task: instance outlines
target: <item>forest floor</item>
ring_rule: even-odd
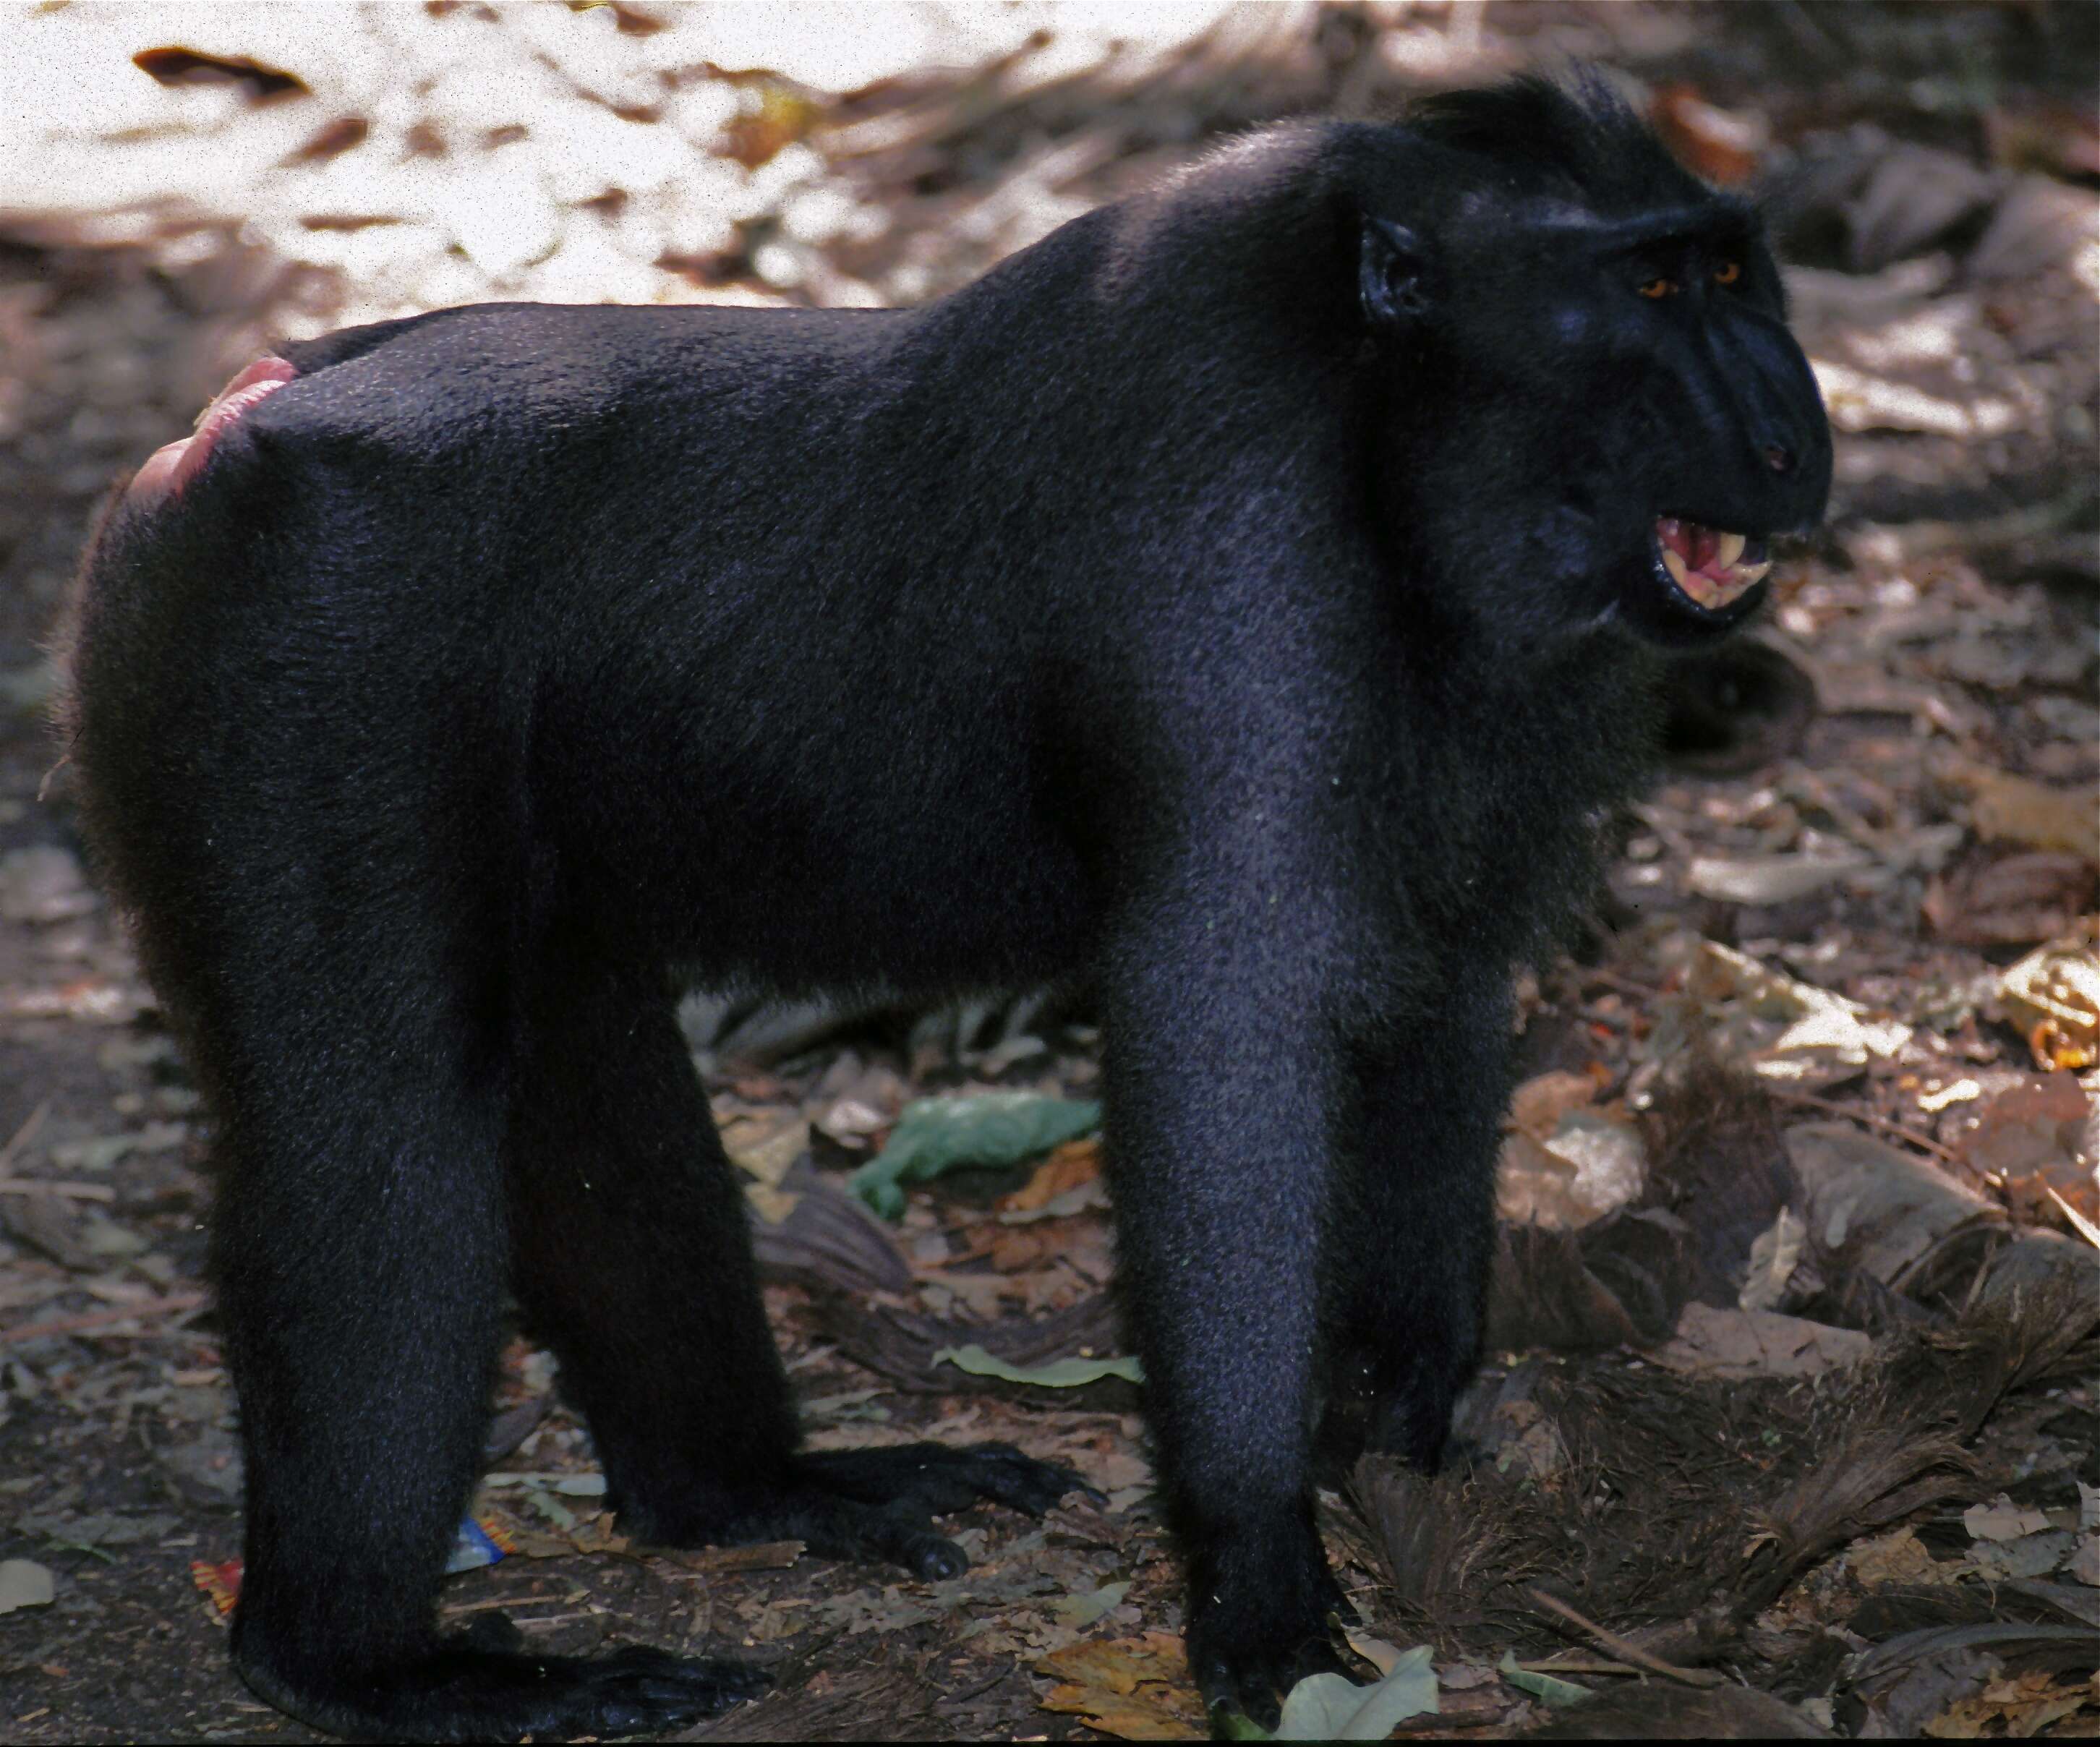
[[[41,650],[97,498],[272,336],[485,294],[886,303],[935,294],[1071,214],[1185,159],[1217,131],[1302,108],[1370,111],[1418,89],[1584,53],[1636,77],[1674,143],[1710,174],[1764,188],[1840,444],[1830,525],[1784,562],[1762,648],[1624,830],[1591,939],[1526,977],[1520,1082],[1505,1143],[1492,1363],[1460,1412],[1470,1461],[1429,1481],[1370,1462],[1322,1496],[1326,1528],[1374,1665],[1428,1645],[1438,1703],[1401,1735],[2100,1735],[2100,496],[2096,495],[2094,34],[2086,7],[1278,7],[1125,55],[1021,42],[958,67],[889,73],[840,98],[790,77],[678,70],[678,33],[629,4],[580,12],[427,7],[360,30],[436,33],[479,77],[362,109],[353,32],[306,64],[286,7],[184,14],[158,66],[177,118],[143,135],[114,112],[44,148],[78,197],[33,206],[0,174],[0,1732],[11,1740],[309,1739],[236,1683],[223,1651],[240,1549],[236,1423],[201,1267],[211,1178],[209,1124],[121,932],[83,866]],[[776,1689],[693,1739],[1167,1738],[1202,1730],[1180,1657],[1176,1568],[1153,1505],[1138,1385],[1120,1374],[1099,1141],[1086,1128],[1096,1044],[1081,994],[929,1014],[690,1008],[695,1054],[752,1198],[770,1312],[816,1445],[999,1437],[1078,1468],[1104,1496],[1032,1522],[989,1508],[951,1520],[972,1568],[933,1586],[774,1548],[676,1555],[623,1541],[548,1354],[510,1343],[475,1515],[510,1551],[448,1581],[448,1617],[500,1606],[552,1652],[633,1640],[763,1661]],[[627,80],[674,94],[660,111],[619,111],[673,169],[632,188],[561,186],[549,164],[597,136],[541,119],[614,104]],[[469,130],[454,163],[488,197],[450,218],[390,173],[343,181],[373,141]],[[876,1219],[846,1185],[898,1132],[946,1119],[898,1220]],[[280,134],[292,147],[235,197],[182,180]],[[1007,1093],[999,1124],[938,1102]]]

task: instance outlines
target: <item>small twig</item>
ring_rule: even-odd
[[[46,1193],[68,1199],[111,1202],[116,1199],[116,1191],[112,1186],[63,1180],[0,1177],[0,1193],[36,1194]]]
[[[1533,1604],[1566,1620],[1620,1659],[1639,1668],[1693,1687],[1707,1688],[1726,1683],[1724,1676],[1710,1670],[1686,1669],[1665,1662],[1586,1617],[1567,1603],[1534,1586],[1525,1591]]]
[[[1780,1100],[1817,1109],[1855,1121],[1900,1138],[1956,1166],[1965,1165],[1961,1157],[1938,1142],[1908,1127],[1870,1112],[1807,1093],[1772,1087],[1770,1093]]]
[[[1662,998],[1665,991],[1622,976],[1599,967],[1585,967],[1579,969],[1578,981],[1582,985],[1600,984],[1623,994],[1650,1001]]]
[[[474,1601],[445,1604],[440,1609],[441,1615],[448,1617],[477,1612],[550,1604],[559,1604],[576,1599],[542,1595],[506,1595]],[[513,1622],[522,1626],[531,1623],[529,1620]],[[574,1618],[582,1616],[571,1614],[560,1617]]]
[[[2045,1183],[2042,1186],[2050,1198],[2071,1222],[2075,1229],[2087,1242],[2096,1248],[2100,1248],[2100,1228],[2062,1197],[2053,1185]]]
[[[112,1306],[104,1309],[0,1330],[0,1347],[45,1337],[89,1331],[126,1321],[179,1313],[198,1308],[208,1301],[204,1292],[173,1294],[138,1304]]]
[[[997,1686],[1013,1671],[1013,1664],[1003,1661],[992,1673],[963,1690],[941,1695],[936,1702],[948,1706],[959,1706]]]
[[[1515,1665],[1522,1671],[1551,1674],[1573,1674],[1638,1676],[1643,1670],[1621,1661],[1600,1659],[1582,1655],[1564,1653],[1546,1660],[1520,1661]]]
[[[39,1102],[4,1146],[0,1146],[0,1172],[9,1167],[38,1131],[49,1113],[51,1101],[46,1099]]]
[[[711,1576],[749,1571],[789,1568],[798,1562],[805,1552],[805,1543],[798,1539],[715,1548],[697,1549],[649,1548],[643,1551],[671,1567],[673,1575]]]

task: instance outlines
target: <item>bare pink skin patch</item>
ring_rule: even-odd
[[[247,366],[227,385],[200,415],[193,435],[156,449],[134,477],[124,492],[127,502],[148,503],[178,495],[203,466],[218,439],[246,412],[298,375],[290,362],[274,355],[266,355]]]

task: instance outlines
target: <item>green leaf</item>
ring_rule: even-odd
[[[1091,1592],[1068,1595],[1052,1604],[1055,1611],[1065,1625],[1084,1630],[1122,1604],[1131,1586],[1129,1579],[1105,1585]]]
[[[0,1615],[20,1609],[49,1605],[55,1597],[55,1583],[51,1569],[36,1562],[22,1558],[0,1561]]]
[[[1582,1703],[1594,1696],[1593,1690],[1547,1674],[1520,1669],[1512,1653],[1506,1652],[1498,1665],[1498,1672],[1507,1683],[1537,1696],[1551,1707],[1563,1708]]]
[[[1121,1377],[1136,1384],[1144,1381],[1139,1359],[1128,1356],[1105,1358],[1067,1357],[1032,1366],[1017,1366],[992,1355],[977,1343],[941,1349],[933,1355],[933,1363],[950,1362],[968,1373],[1017,1383],[1069,1388],[1083,1386],[1110,1376]]]
[[[1100,1104],[1020,1091],[922,1100],[907,1109],[880,1153],[855,1172],[849,1185],[877,1215],[893,1220],[901,1216],[905,1207],[903,1184],[926,1181],[960,1166],[1004,1166],[1015,1164],[1098,1128],[1101,1115]]]
[[[1399,1722],[1417,1714],[1438,1713],[1437,1681],[1430,1664],[1431,1648],[1423,1644],[1401,1654],[1388,1674],[1373,1685],[1361,1686],[1335,1673],[1317,1674],[1299,1681],[1286,1697],[1275,1738],[1282,1740],[1385,1740]]]

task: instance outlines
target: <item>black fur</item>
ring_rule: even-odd
[[[1246,138],[1153,194],[1091,214],[940,302],[902,313],[487,306],[426,315],[285,348],[300,375],[240,418],[179,495],[120,502],[86,563],[70,704],[94,836],[218,1113],[217,1278],[248,1450],[248,1574],[234,1652],[258,1692],[331,1730],[424,1738],[664,1727],[750,1691],[743,1672],[643,1652],[575,1664],[435,1635],[433,1596],[472,1479],[506,1282],[560,1355],[629,1526],[664,1542],[786,1537],[940,1575],[960,1562],[925,1518],[982,1496],[1039,1511],[1070,1477],[998,1448],[805,1456],[752,1280],[741,1203],[672,1018],[679,985],[947,992],[1091,969],[1104,996],[1110,1156],[1126,1288],[1168,1504],[1189,1564],[1191,1660],[1207,1696],[1264,1718],[1295,1674],[1329,1665],[1332,1584],[1312,1521],[1313,1458],[1374,1441],[1431,1466],[1478,1346],[1513,961],[1549,942],[1595,876],[1595,822],[1638,783],[1654,739],[1655,646],[1709,640],[1743,617],[1671,598],[1650,543],[1659,514],[1762,534],[1812,521],[1828,486],[1828,431],[1751,214],[1700,186],[1601,92],[1526,85],[1438,100],[1412,126],[1296,126]],[[1682,293],[1654,302],[1635,287],[1666,269]]]

